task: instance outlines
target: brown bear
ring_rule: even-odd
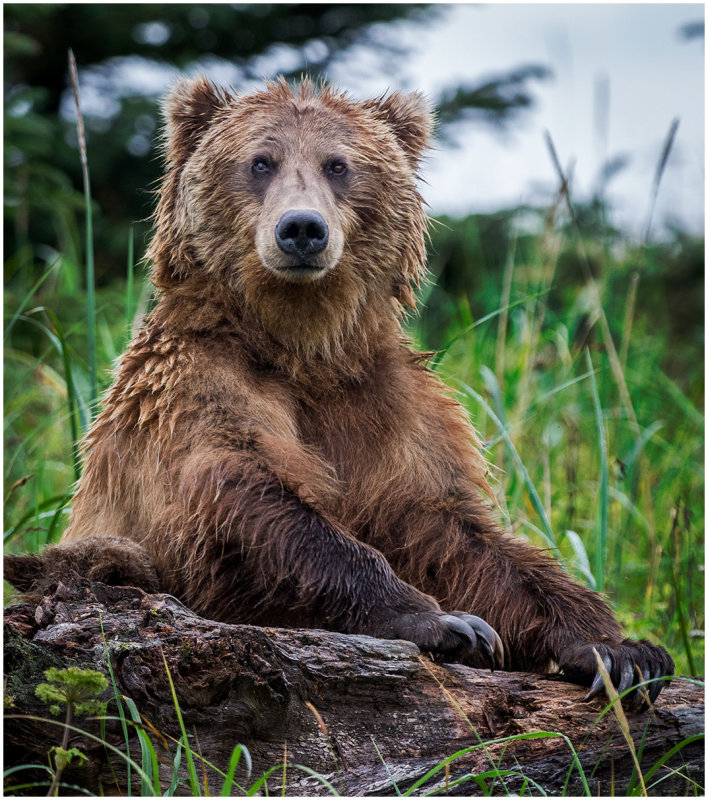
[[[132,540],[144,580],[146,558],[156,567],[160,586],[202,615],[227,622],[311,627],[409,640],[442,659],[539,671],[558,670],[596,694],[603,689],[592,648],[599,650],[618,689],[673,672],[673,661],[661,646],[626,639],[601,596],[575,582],[548,556],[501,530],[490,508],[485,464],[466,414],[407,343],[399,321],[424,273],[426,218],[415,181],[420,157],[430,140],[433,116],[420,94],[395,94],[362,103],[308,80],[293,88],[280,80],[249,96],[232,95],[200,79],[179,82],[166,102],[166,174],[161,185],[150,252],[158,301],[120,363],[116,379],[85,444],[86,463],[63,544],[55,549],[64,558],[102,537],[112,537],[104,558],[110,563],[118,540]],[[9,560],[10,579],[29,587],[37,571]],[[653,700],[663,683],[655,680],[647,689]],[[42,568],[51,572],[51,549]],[[643,702],[636,690],[630,702]]]

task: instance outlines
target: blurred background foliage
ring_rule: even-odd
[[[431,282],[422,290],[420,315],[409,323],[409,333],[419,348],[436,352],[434,367],[460,394],[481,433],[494,468],[496,497],[510,527],[538,544],[555,550],[578,579],[609,594],[628,633],[664,640],[684,672],[700,673],[703,655],[703,371],[704,241],[675,227],[656,241],[649,228],[641,241],[614,227],[605,189],[625,162],[619,157],[600,166],[594,194],[581,202],[572,197],[572,173],[564,190],[542,202],[459,218],[441,217],[432,225],[429,255]],[[160,124],[158,100],[166,84],[181,71],[228,75],[237,90],[259,82],[276,54],[289,77],[323,74],[354,48],[366,48],[393,61],[407,58],[394,33],[401,22],[432,25],[445,7],[425,4],[8,4],[4,5],[5,169],[5,547],[31,551],[59,538],[68,514],[77,466],[75,445],[90,421],[91,374],[87,344],[85,213],[73,98],[67,72],[67,50],[72,47],[78,63],[92,186],[97,293],[95,317],[99,391],[110,383],[110,369],[148,305],[150,289],[141,261],[149,232],[155,182],[162,171],[156,145]],[[535,88],[552,74],[543,64],[515,64],[491,77],[450,81],[434,97],[440,121],[439,147],[458,147],[467,125],[510,129],[533,108]]]

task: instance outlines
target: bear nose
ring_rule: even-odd
[[[284,213],[277,224],[275,230],[275,237],[279,248],[285,253],[302,257],[319,253],[327,246],[329,233],[327,224],[319,212],[312,210],[291,210]]]

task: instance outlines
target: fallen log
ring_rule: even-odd
[[[274,629],[218,623],[198,617],[172,597],[77,579],[36,603],[18,603],[5,611],[5,669],[6,673],[5,766],[47,763],[47,751],[61,740],[62,727],[36,718],[49,718],[47,706],[33,694],[47,667],[82,666],[108,674],[107,653],[120,695],[133,699],[160,757],[160,779],[163,792],[171,783],[180,730],[165,666],[167,662],[192,750],[225,772],[235,744],[246,745],[253,762],[249,777],[243,757],[236,773],[235,793],[254,784],[267,769],[276,766],[267,789],[292,795],[392,795],[409,790],[418,795],[437,789],[453,795],[504,794],[621,794],[640,786],[631,753],[614,715],[601,700],[582,703],[582,688],[538,675],[489,671],[430,662],[412,643],[302,629]],[[649,795],[702,794],[704,707],[702,688],[677,678],[662,692],[654,709],[626,715]],[[87,762],[66,769],[62,781],[107,794],[128,794],[124,765],[96,741],[76,732],[68,741],[88,756]],[[199,781],[208,780],[210,794],[219,794],[224,778],[196,757]],[[125,750],[120,721],[108,720],[104,740]],[[100,730],[98,722],[79,718],[75,725],[96,736]],[[13,772],[5,791],[28,779]],[[134,731],[130,743],[132,757],[141,762]],[[140,782],[133,769],[132,793],[139,794]],[[117,716],[116,700],[110,701],[107,714]],[[190,794],[189,784],[181,783],[176,793]],[[186,777],[186,759],[182,756],[180,771]],[[113,698],[111,686],[103,699]]]

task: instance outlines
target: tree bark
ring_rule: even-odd
[[[167,661],[192,749],[225,772],[235,744],[247,746],[254,764],[249,778],[242,759],[235,777],[241,787],[250,787],[268,768],[280,764],[268,780],[268,792],[310,796],[330,793],[322,777],[341,794],[353,796],[402,794],[445,759],[466,748],[476,747],[443,767],[413,792],[419,795],[437,788],[454,795],[525,793],[572,794],[624,794],[638,784],[631,755],[612,710],[602,715],[605,701],[582,702],[583,688],[538,675],[489,671],[432,662],[411,643],[313,630],[264,628],[219,623],[198,617],[169,595],[147,595],[140,590],[75,580],[36,603],[23,602],[8,608],[5,614],[5,662],[6,677],[5,764],[47,764],[47,750],[62,739],[62,727],[25,718],[31,716],[52,717],[33,692],[48,667],[78,665],[108,673],[108,652],[119,693],[134,700],[160,757],[162,791],[169,787],[180,730],[163,660]],[[654,710],[626,714],[649,793],[663,796],[703,793],[703,689],[678,678],[661,693]],[[127,794],[125,769],[114,755],[109,765],[105,748],[81,734],[71,734],[69,746],[78,746],[90,758],[81,766],[68,766],[62,780],[105,794]],[[206,774],[210,794],[219,794],[224,778],[195,759],[201,782]],[[125,749],[120,722],[107,722],[106,741]],[[523,738],[490,745],[499,739],[547,731],[564,736]],[[76,725],[97,735],[98,722],[79,718]],[[27,782],[27,774],[14,772],[5,787]],[[652,773],[652,768],[680,742],[684,746]],[[131,756],[140,763],[140,749],[134,734],[130,742]],[[493,779],[489,773],[496,768],[514,773]],[[108,715],[117,716],[116,701],[110,701]],[[139,781],[133,772],[133,794],[139,792]],[[182,754],[181,773],[186,775],[186,759]],[[186,782],[176,792],[191,793]],[[580,761],[574,765],[570,742]],[[296,765],[315,770],[319,778]]]

